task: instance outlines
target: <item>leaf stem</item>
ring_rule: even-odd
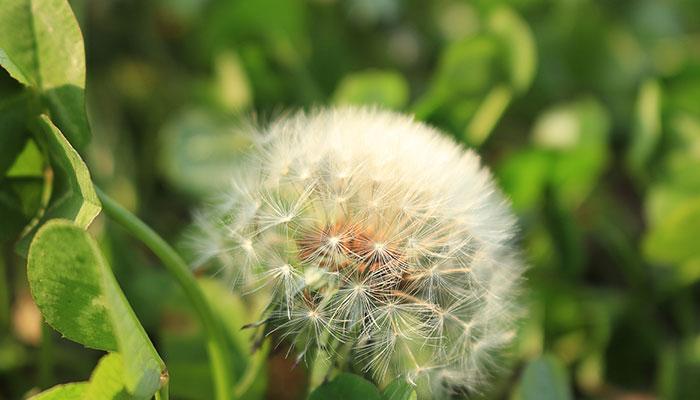
[[[10,325],[10,288],[7,281],[7,274],[6,261],[2,246],[0,244],[0,331],[4,332]]]
[[[38,362],[39,366],[38,371],[38,378],[39,386],[44,390],[50,387],[50,385],[53,380],[53,366],[54,346],[52,334],[53,330],[46,322],[42,322],[41,329],[41,343],[38,358],[39,358]]]
[[[257,349],[255,354],[250,357],[247,367],[240,379],[238,381],[234,389],[234,394],[236,398],[240,398],[244,396],[252,386],[265,364],[270,348],[269,343],[265,342],[261,348]]]
[[[166,380],[159,390],[155,395],[155,400],[169,400],[169,382]]]
[[[117,203],[96,186],[95,188],[106,214],[149,248],[161,261],[166,269],[180,285],[199,318],[207,339],[207,347],[212,371],[216,397],[217,400],[230,400],[232,396],[232,369],[227,354],[227,344],[225,334],[222,327],[218,322],[196,280],[187,265],[172,247],[147,225],[130,212]]]

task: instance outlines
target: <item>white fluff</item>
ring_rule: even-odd
[[[265,316],[269,331],[295,344],[302,355],[314,345],[324,349],[324,353],[344,360],[370,374],[379,384],[401,376],[417,386],[419,393],[437,397],[449,390],[471,391],[480,388],[492,367],[493,357],[513,338],[513,320],[516,315],[515,296],[523,268],[512,245],[516,221],[487,169],[481,166],[479,156],[434,129],[403,115],[369,108],[337,108],[281,117],[257,133],[252,156],[220,203],[201,212],[198,218],[200,230],[197,240],[201,261],[217,260],[245,291],[261,289],[271,300]]]

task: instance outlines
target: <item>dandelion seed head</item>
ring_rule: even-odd
[[[367,108],[338,108],[280,117],[259,132],[250,158],[217,205],[204,208],[196,217],[198,263],[217,262],[244,291],[266,296],[270,304],[266,309],[270,334],[295,344],[302,355],[315,345],[326,350],[342,346],[350,349],[350,358],[379,383],[401,377],[420,388],[419,393],[454,390],[471,391],[481,388],[498,355],[512,340],[514,323],[519,313],[516,296],[523,267],[512,245],[516,223],[508,204],[474,151],[464,149],[439,131],[403,115]]]

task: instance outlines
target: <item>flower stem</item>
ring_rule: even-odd
[[[187,265],[172,247],[147,225],[130,212],[118,204],[100,189],[96,187],[96,191],[106,214],[149,248],[161,261],[166,269],[180,285],[199,318],[206,336],[208,352],[212,371],[215,390],[217,400],[231,400],[233,385],[231,381],[233,376],[231,366],[229,361],[225,334],[222,327],[218,322],[201,289]]]
[[[244,396],[253,385],[256,379],[260,374],[265,365],[265,362],[269,353],[270,348],[269,343],[265,342],[262,347],[257,349],[253,355],[252,354],[249,360],[246,369],[234,388],[234,394],[236,398],[240,398]]]
[[[169,400],[169,383],[167,380],[155,395],[155,400]]]

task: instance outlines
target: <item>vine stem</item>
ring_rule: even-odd
[[[173,248],[153,230],[136,216],[124,208],[97,187],[94,187],[106,214],[152,251],[160,260],[166,269],[180,285],[199,318],[206,336],[208,352],[212,371],[216,397],[217,400],[231,400],[233,385],[231,381],[233,376],[231,366],[227,354],[227,343],[223,328],[216,318],[195,278],[187,265]]]

